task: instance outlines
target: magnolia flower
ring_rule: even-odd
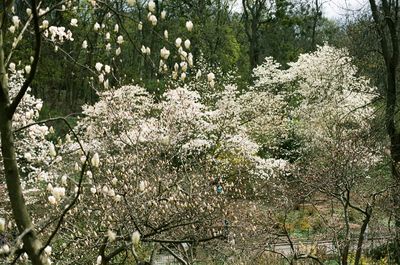
[[[140,181],[139,186],[139,191],[142,192],[144,191],[146,187],[146,183],[144,181]]]
[[[88,45],[87,40],[84,40],[82,44],[82,48],[85,49],[87,49]]]
[[[177,72],[179,70],[179,66],[176,62],[174,65],[174,70]]]
[[[5,219],[4,218],[0,218],[0,233],[4,231],[5,229]]]
[[[30,152],[26,152],[24,155],[24,157],[28,162],[32,160],[32,156]]]
[[[196,74],[196,79],[199,79],[200,78],[202,74],[201,70],[198,70]]]
[[[146,52],[146,47],[143,45],[142,44],[141,51],[144,55]]]
[[[15,72],[16,68],[16,67],[15,63],[11,62],[10,64],[9,62],[9,69],[11,72]]]
[[[188,49],[190,48],[191,43],[189,39],[186,39],[184,43],[185,48]]]
[[[172,73],[172,77],[175,81],[178,77],[178,72],[177,71],[173,71]]]
[[[58,202],[57,201],[55,197],[51,195],[51,196],[48,197],[48,199],[49,203],[54,205]]]
[[[26,65],[25,67],[25,71],[28,75],[29,74],[31,70],[31,66],[30,65]]]
[[[178,37],[175,41],[175,44],[178,49],[180,47],[182,43],[182,39]]]
[[[67,175],[63,175],[61,179],[61,183],[64,185],[68,184],[67,183],[68,177]]]
[[[114,177],[111,182],[113,183],[111,184],[115,186],[117,184],[118,180],[116,177]]]
[[[209,82],[210,82],[214,80],[215,78],[215,77],[214,73],[210,72],[207,76],[208,83]]]
[[[181,73],[181,76],[180,78],[183,82],[186,78],[186,73]]]
[[[108,89],[109,87],[109,79],[107,79],[103,82],[105,83],[103,84],[105,89]]]
[[[111,36],[110,33],[111,32],[107,32],[105,35],[105,39],[108,40],[109,40]]]
[[[157,19],[155,15],[151,15],[149,18],[149,20],[152,24],[154,26],[158,25],[157,24]]]
[[[192,53],[189,53],[187,57],[187,60],[190,67],[193,67],[193,57]]]
[[[187,70],[187,63],[185,62],[181,62],[180,65],[183,72],[186,72]]]
[[[162,59],[167,60],[170,54],[170,51],[164,47],[160,50],[160,54],[161,58],[164,58]]]
[[[102,74],[101,73],[98,77],[99,83],[103,83],[104,81],[104,75]]]
[[[121,49],[122,48],[118,47],[115,52],[116,56],[119,56],[121,53]]]
[[[106,73],[110,73],[111,71],[111,67],[109,65],[105,65],[104,68]]]
[[[117,38],[117,42],[118,44],[122,44],[124,42],[122,34],[121,36],[120,34]]]
[[[58,200],[65,196],[65,188],[61,187],[55,187],[54,189],[53,187],[52,194],[56,199],[57,200]]]
[[[37,110],[41,110],[43,106],[43,104],[44,103],[40,102],[38,103],[37,103],[35,107],[36,107]]]
[[[149,55],[150,55],[151,51],[150,47],[147,47],[146,50],[146,54]]]
[[[96,263],[96,265],[101,265],[102,261],[102,257],[100,254],[97,258]]]
[[[97,167],[95,168],[99,167],[100,162],[98,153],[95,153],[91,159],[91,163],[93,167]],[[106,65],[107,66],[108,66],[109,69],[110,67],[111,66]],[[107,70],[106,71],[107,73]]]
[[[167,12],[164,10],[161,12],[161,18],[163,21],[166,17]]]
[[[127,0],[127,4],[131,6],[134,6],[136,4],[136,0]]]
[[[139,244],[141,235],[140,234],[138,231],[136,231],[132,233],[131,240],[133,245],[137,245]]]
[[[182,61],[186,60],[187,56],[187,52],[186,52],[182,50],[180,52],[180,57]]]
[[[93,194],[95,194],[97,190],[96,189],[94,186],[90,188],[90,192]]]
[[[78,24],[78,20],[76,18],[72,18],[74,19],[71,19],[70,25],[76,27],[78,26],[77,22]]]
[[[12,21],[15,27],[18,28],[19,24],[20,24],[20,20],[18,16],[13,16],[12,19]]]
[[[44,250],[45,254],[49,256],[50,256],[52,251],[52,247],[50,246],[46,246],[46,248]]]
[[[119,30],[119,25],[117,24],[115,24],[114,28],[114,32],[116,32],[116,34]]]
[[[115,190],[114,189],[110,189],[108,193],[109,196],[111,197],[115,197]]]
[[[29,8],[26,9],[26,14],[29,16],[27,17],[31,16],[32,12],[33,11]]]
[[[96,22],[94,25],[94,30],[97,31],[101,28],[100,24]]]
[[[107,236],[110,242],[116,241],[115,240],[117,236],[116,233],[110,230],[107,231]]]
[[[155,2],[152,0],[150,0],[148,4],[148,9],[149,11],[154,13],[156,8]]]
[[[138,24],[138,29],[140,32],[143,28],[143,24],[144,23],[140,22]]]
[[[96,70],[100,72],[103,66],[103,64],[99,62],[98,61],[95,65]]]
[[[112,47],[110,43],[107,43],[105,49],[108,51],[112,49]]]
[[[215,81],[213,80],[209,82],[210,87],[213,88],[214,88],[215,84]]]
[[[164,30],[164,38],[167,39],[168,39],[168,31],[166,30]]]
[[[55,147],[53,143],[50,143],[49,150],[49,154],[51,157],[55,157],[57,155],[56,152]]]
[[[8,254],[10,252],[10,248],[8,244],[4,244],[0,249],[0,255],[3,254]]]
[[[8,29],[12,34],[15,33],[16,27],[13,25],[11,25]]]
[[[185,27],[186,25],[186,29],[190,32],[191,32],[193,28],[193,24],[192,21],[187,21]]]

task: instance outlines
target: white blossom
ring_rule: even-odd
[[[116,241],[115,240],[117,236],[117,234],[111,230],[108,230],[107,232],[107,236],[110,242]]]
[[[140,234],[138,231],[136,231],[132,233],[131,240],[133,245],[137,245],[139,244],[141,235]]]
[[[120,34],[117,38],[117,42],[118,44],[122,44],[124,42],[122,34],[121,36]]]
[[[0,217],[0,233],[4,232],[5,228],[5,223],[6,225],[5,219]]]
[[[77,27],[78,25],[78,20],[76,18],[72,18],[70,24],[72,26]]]
[[[12,19],[12,21],[15,27],[18,28],[20,23],[20,20],[18,16],[13,16]]]
[[[102,263],[102,257],[103,256],[99,255],[96,260],[96,265],[101,265]]]
[[[91,161],[92,166],[97,168],[98,166],[99,168],[100,162],[100,161],[98,153],[95,153],[92,158]]]
[[[148,4],[148,10],[153,13],[155,12],[156,6],[155,2],[152,0],[150,0]]]
[[[24,67],[26,73],[29,74],[31,70],[31,66],[30,65],[26,65],[25,68]]]
[[[82,43],[82,47],[83,49],[87,49],[88,45],[87,40],[84,40]]]
[[[50,256],[52,252],[52,247],[48,245],[48,246],[45,247],[44,251],[48,257],[49,256]]]
[[[95,65],[96,70],[99,72],[101,72],[103,65],[103,64],[99,62],[98,61]]]
[[[48,202],[49,200],[50,204],[54,204],[52,205],[57,204],[57,201],[55,197],[51,195],[51,196],[48,197]]]
[[[49,155],[52,157],[56,157],[57,153],[56,152],[55,147],[53,143],[50,143],[49,150]]]
[[[163,21],[166,17],[167,12],[164,10],[161,12],[161,18]]]
[[[170,55],[170,51],[164,47],[160,50],[160,54],[161,58],[164,58],[162,59],[167,60]]]
[[[185,81],[186,77],[186,73],[184,72],[182,72],[181,75],[180,79],[183,81]]]
[[[182,41],[182,39],[178,37],[175,41],[175,45],[177,48],[181,47]]]
[[[13,25],[11,25],[8,29],[12,34],[15,33],[16,27]]]
[[[97,21],[94,25],[94,29],[93,27],[94,31],[98,31],[101,27],[99,23]]]
[[[127,0],[127,4],[131,6],[134,6],[136,4],[136,0]]]
[[[210,82],[214,80],[215,78],[215,77],[214,73],[210,72],[209,74],[208,72],[207,78],[208,82]]]
[[[191,43],[189,39],[186,39],[184,43],[185,48],[188,49],[190,48]]]
[[[9,64],[9,70],[14,73],[16,71],[16,67],[15,63],[11,62]]]
[[[98,77],[99,83],[103,83],[105,79],[104,76],[104,75],[102,72]]]
[[[187,30],[190,32],[193,30],[193,25],[192,21],[187,21],[185,25]]]
[[[150,17],[149,15],[149,20],[153,26],[156,26],[157,24],[157,17],[155,15],[151,15]]]

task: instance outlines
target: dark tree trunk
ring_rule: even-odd
[[[384,0],[381,1],[382,6],[378,6],[375,0],[369,0],[372,14],[378,34],[379,34],[382,53],[386,68],[386,117],[385,115],[387,133],[389,137],[390,141],[391,170],[395,188],[392,189],[393,212],[395,220],[395,256],[396,264],[400,264],[400,189],[398,188],[400,184],[400,175],[399,171],[400,161],[400,130],[396,115],[399,110],[397,104],[397,73],[399,61],[399,42],[398,35],[399,19],[398,15],[399,9],[399,0],[392,1]]]
[[[361,260],[362,248],[366,231],[372,214],[372,207],[368,205],[364,213],[365,217],[362,224],[359,235],[358,239],[356,252],[355,257],[354,265],[359,265]]]

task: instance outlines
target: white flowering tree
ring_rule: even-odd
[[[78,42],[83,50],[93,48],[88,40],[74,35],[74,29],[83,23],[75,11],[81,8],[98,11],[105,10],[108,17],[120,21],[121,15],[113,9],[114,2],[92,1],[79,5],[74,1],[47,6],[32,0],[23,16],[17,16],[14,1],[7,2],[1,12],[0,55],[1,84],[0,99],[1,139],[2,159],[11,212],[0,219],[1,231],[9,235],[14,231],[18,237],[9,237],[1,249],[2,258],[12,262],[25,262],[28,258],[34,264],[50,264],[54,259],[59,263],[105,264],[132,260],[141,261],[141,242],[154,242],[166,248],[184,243],[192,245],[227,236],[227,221],[237,220],[233,202],[261,195],[273,176],[285,171],[285,161],[258,157],[259,146],[249,127],[272,121],[273,111],[268,105],[272,98],[267,95],[256,97],[252,94],[240,94],[234,85],[225,85],[221,94],[210,95],[206,101],[196,91],[174,86],[161,99],[156,99],[139,86],[131,85],[114,89],[116,69],[111,63],[99,62],[83,65],[96,79],[93,85],[98,91],[99,101],[93,105],[84,107],[83,116],[74,129],[65,118],[37,121],[42,102],[29,95],[28,91],[38,69],[43,39],[57,52],[80,64],[75,58],[69,57],[66,43]],[[162,73],[171,73],[173,79],[185,81],[193,64],[190,40],[178,37],[172,44],[176,52],[175,58],[170,58],[171,51],[164,46],[156,56]],[[96,21],[93,26],[93,32],[104,37],[107,51],[115,50],[111,57],[120,56],[123,45],[130,34],[118,23],[110,25]],[[154,28],[167,14],[158,11],[155,1],[146,1],[147,21],[138,21],[138,31],[147,23]],[[32,57],[28,54],[25,62],[13,63],[13,54],[23,49],[20,42],[27,34],[33,34],[34,44]],[[50,142],[52,130],[44,124],[58,120],[65,122],[70,130],[65,139]],[[67,20],[67,25],[52,25],[52,15],[58,12],[77,15]],[[196,77],[210,87],[215,85],[215,75],[211,72],[204,76],[199,73]],[[143,56],[149,56],[152,50],[143,44],[140,49]],[[193,23],[186,20],[185,27],[188,33],[193,30]],[[33,191],[28,207],[25,196],[28,189]],[[139,3],[129,0],[127,10],[134,9]],[[168,32],[164,31],[163,39],[168,39]]]
[[[0,10],[0,124],[3,174],[9,199],[13,219],[9,211],[6,219],[1,217],[1,233],[6,227],[10,231],[14,229],[19,236],[2,245],[1,254],[11,259],[28,256],[33,264],[50,264],[51,249],[50,244],[64,223],[65,217],[76,204],[82,191],[87,162],[80,166],[80,172],[76,173],[73,187],[53,186],[57,181],[66,184],[69,176],[61,171],[63,158],[58,151],[64,142],[51,143],[51,130],[41,122],[36,121],[43,103],[28,94],[29,87],[37,74],[41,51],[50,47],[80,66],[87,69],[102,85],[104,90],[108,88],[114,75],[114,68],[106,63],[93,63],[83,64],[69,53],[68,47],[73,41],[78,42],[82,50],[89,49],[90,43],[84,37],[73,35],[74,30],[83,24],[84,17],[80,17],[79,10],[91,10],[103,12],[109,17],[115,18],[116,23],[111,26],[95,22],[93,28],[94,34],[104,35],[107,50],[114,49],[113,54],[119,57],[124,40],[129,36],[127,31],[120,32],[120,14],[113,9],[114,1],[92,1],[81,3],[73,1],[49,3],[33,1],[26,3],[18,3],[18,10],[14,1],[2,2]],[[46,208],[37,209],[32,213],[32,206],[28,209],[24,192],[32,187],[37,191],[33,202],[45,198],[50,204],[60,205],[62,199],[66,198],[62,208],[58,209],[58,218],[50,219],[46,212]],[[148,22],[154,27],[157,21],[155,1],[145,2],[148,13]],[[191,66],[193,58],[191,54],[183,51],[182,46],[176,47],[181,59]],[[52,18],[64,15],[69,18],[61,20],[66,24],[61,25]],[[81,144],[80,148],[86,162],[89,158],[89,154]],[[21,53],[27,56],[18,62],[14,62],[15,55]],[[24,38],[31,38],[33,46],[26,50],[27,42],[23,42]],[[167,60],[169,51],[162,48],[161,59]],[[193,23],[187,20],[186,28],[189,33],[193,28]],[[130,1],[122,4],[134,8],[136,1]],[[190,46],[190,41],[186,40],[183,45],[187,50]],[[157,15],[162,19],[167,15],[160,11]],[[80,141],[73,133],[73,141]],[[94,155],[92,163],[96,164],[96,155]],[[68,124],[66,119],[58,119]],[[149,49],[145,47],[144,51],[148,53]],[[145,23],[138,21],[138,25]],[[55,229],[50,232],[50,227]]]
[[[382,195],[387,191],[389,184],[384,181],[384,176],[377,175],[376,168],[383,163],[383,148],[379,143],[373,131],[373,123],[376,118],[374,100],[377,95],[374,87],[370,86],[367,79],[357,76],[357,69],[352,63],[346,51],[325,45],[319,48],[316,52],[308,54],[302,54],[296,62],[289,64],[289,68],[285,70],[271,58],[267,58],[264,64],[254,70],[256,80],[255,85],[257,89],[271,91],[289,102],[289,111],[290,119],[288,123],[302,143],[299,147],[301,155],[295,164],[298,172],[294,174],[303,191],[312,190],[319,192],[337,201],[342,209],[342,225],[331,223],[327,225],[332,227],[336,236],[342,264],[347,264],[350,247],[350,236],[354,231],[350,230],[349,211],[355,211],[363,216],[359,233],[358,246],[356,253],[356,265],[360,261],[362,245],[366,228],[372,217],[372,211],[378,195]]]

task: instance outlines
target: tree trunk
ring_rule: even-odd
[[[395,185],[392,191],[393,211],[395,222],[395,230],[394,251],[396,264],[400,264],[400,189],[398,188],[400,183],[400,175],[399,171],[400,161],[400,130],[396,115],[398,111],[397,100],[397,72],[399,61],[399,55],[400,51],[398,34],[399,18],[399,5],[398,0],[393,1],[381,0],[382,6],[378,6],[375,0],[369,0],[372,14],[378,34],[379,34],[382,53],[386,68],[386,114],[385,116],[387,133],[390,139],[390,153],[392,178]]]
[[[344,245],[342,249],[341,250],[341,265],[347,265],[348,263],[348,258],[350,246],[350,228],[349,224],[348,207],[348,201],[346,200],[347,201],[342,203],[344,203],[344,207],[345,225],[345,234]]]
[[[10,99],[9,96],[9,87],[5,64],[4,45],[5,30],[0,30],[0,127],[1,149],[2,157],[4,165],[4,173],[9,197],[13,214],[18,230],[20,234],[25,234],[22,239],[24,244],[23,248],[27,253],[33,265],[43,265],[48,263],[43,261],[42,261],[40,253],[41,247],[41,242],[38,240],[31,221],[25,202],[22,191],[21,182],[17,164],[12,125],[12,116],[9,112]]]
[[[372,213],[372,207],[368,206],[367,206],[366,210],[364,213],[365,217],[362,224],[359,235],[358,240],[356,252],[355,257],[354,265],[359,265],[360,263],[362,251],[363,242],[364,242],[365,233],[367,229]]]

